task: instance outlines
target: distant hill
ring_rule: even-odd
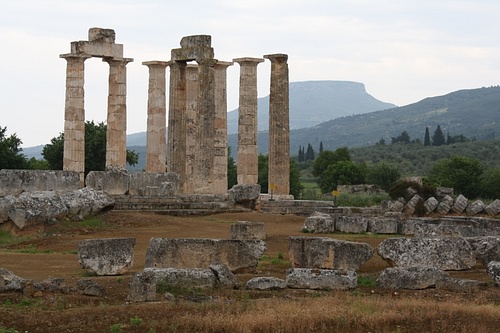
[[[305,81],[303,82],[291,82],[289,86],[290,129],[296,129],[308,127],[336,118],[345,116],[370,112],[394,107],[394,104],[386,103],[378,100],[366,92],[364,84],[356,82],[346,81]],[[269,96],[258,99],[258,131],[266,131],[269,127]],[[228,134],[235,134],[238,130],[238,110],[228,111]]]

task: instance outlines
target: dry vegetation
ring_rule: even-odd
[[[222,214],[213,216],[180,218],[144,213],[128,213],[112,212],[99,217],[102,222],[64,223],[49,227],[32,227],[17,234],[24,242],[3,246],[0,250],[0,266],[11,270],[20,276],[38,281],[51,277],[63,277],[69,286],[74,286],[77,279],[89,278],[106,287],[106,298],[83,296],[77,293],[44,293],[34,296],[30,293],[0,293],[0,333],[14,328],[20,332],[469,332],[500,332],[500,288],[491,286],[474,293],[463,293],[432,289],[420,291],[391,291],[370,286],[376,277],[387,265],[380,257],[376,256],[362,266],[359,273],[366,285],[351,291],[319,291],[291,290],[259,292],[245,290],[179,291],[175,301],[159,301],[155,303],[126,303],[127,287],[132,275],[143,267],[146,248],[151,237],[189,237],[228,238],[231,223],[240,220],[265,222],[268,237],[266,254],[258,268],[258,274],[242,274],[237,276],[243,285],[250,277],[268,275],[284,278],[285,270],[288,266],[287,241],[289,235],[315,236],[301,233],[303,217],[255,213],[245,214]],[[132,272],[120,277],[88,277],[79,267],[75,251],[83,238],[136,237],[137,241]],[[375,248],[384,238],[380,236],[335,234],[328,237],[367,242]],[[452,273],[457,277],[488,280],[483,267],[478,267],[473,271]]]

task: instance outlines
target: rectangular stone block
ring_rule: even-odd
[[[337,216],[335,225],[336,231],[347,233],[363,233],[367,232],[368,223],[366,219],[361,216]]]
[[[130,177],[127,172],[123,171],[90,171],[85,180],[86,187],[90,187],[96,190],[102,191],[109,195],[123,195],[129,192],[129,187]]]
[[[167,173],[147,173],[144,172],[140,173],[133,173],[130,175],[129,194],[132,195],[146,195],[151,194],[169,196],[177,195],[179,191],[179,176],[176,174],[171,172]]]
[[[263,222],[239,221],[231,225],[231,239],[241,239],[265,240],[266,236],[265,227]]]
[[[64,192],[76,190],[80,188],[80,180],[78,172],[53,170],[28,170],[2,169],[0,172],[0,197],[11,195],[18,195],[24,192],[45,191]]]

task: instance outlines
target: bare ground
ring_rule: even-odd
[[[239,221],[264,221],[267,235],[265,256],[275,259],[280,254],[288,258],[288,236],[305,236],[301,231],[305,217],[257,213],[230,213],[196,217],[175,217],[151,213],[109,212],[98,217],[104,222],[96,227],[83,227],[79,222],[67,222],[49,226],[32,226],[20,232],[7,223],[1,226],[5,229],[9,229],[20,237],[30,237],[27,241],[0,248],[0,267],[7,268],[22,278],[40,281],[53,277],[63,277],[68,286],[75,287],[78,279],[89,278],[106,288],[105,297],[99,298],[81,295],[75,291],[67,293],[0,293],[0,328],[14,328],[21,332],[114,332],[162,332],[176,332],[193,330],[182,326],[173,325],[176,319],[200,310],[200,305],[206,313],[221,303],[256,301],[260,299],[279,299],[278,305],[285,309],[289,301],[296,298],[311,299],[311,292],[296,290],[286,290],[278,292],[250,292],[243,289],[232,291],[216,291],[201,298],[187,295],[174,302],[131,304],[126,302],[129,281],[134,273],[143,269],[147,247],[151,237],[220,238],[230,238],[230,224]],[[362,287],[350,292],[315,292],[313,296],[342,299],[360,295],[368,297],[376,296],[386,303],[419,300],[453,306],[491,306],[499,312],[481,319],[486,332],[500,332],[500,297],[500,289],[490,284],[476,293],[454,292],[433,289],[420,291],[393,291],[370,287]],[[79,266],[76,252],[80,241],[86,238],[135,237],[134,265],[126,275],[111,277],[89,277]],[[357,321],[342,328],[346,332],[371,331],[402,332],[429,331],[432,327],[440,327],[438,331],[465,331],[467,326],[447,326],[450,330],[415,319],[415,318],[402,318],[370,330],[370,324]],[[284,278],[288,263],[262,265],[256,274],[238,274],[238,278],[243,285],[249,279],[256,276],[268,275]],[[239,331],[244,332],[291,331],[305,331],[295,326],[296,330],[289,328],[284,324],[275,329],[259,327],[236,329],[232,326],[203,326],[195,331]],[[373,258],[363,265],[358,274],[373,280],[387,265],[376,253]],[[369,243],[374,248],[385,238],[379,235],[352,235],[348,234],[316,235]],[[451,276],[489,281],[484,268],[479,266],[470,271],[452,272]],[[327,326],[313,325],[309,331],[330,331]],[[452,312],[450,320],[460,322],[463,313]],[[134,322],[131,318],[141,318]],[[290,311],[284,317],[291,316]]]

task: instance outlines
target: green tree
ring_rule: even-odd
[[[399,143],[409,144],[411,141],[410,137],[407,131],[403,131],[399,136],[394,138],[394,137],[391,138],[392,142],[392,144]]]
[[[325,150],[321,153],[318,156],[314,162],[313,166],[312,173],[314,177],[320,177],[323,172],[327,169],[329,165],[341,161],[350,161],[351,159],[349,153],[348,147],[342,147],[335,150],[336,151]]]
[[[23,143],[14,133],[8,137],[6,135],[7,127],[2,128],[0,125],[0,169],[24,169],[28,167],[28,164],[25,157],[21,152],[22,150],[19,146]]]
[[[294,159],[290,159],[290,172],[289,177],[290,187],[289,191],[294,197],[299,198],[303,189],[303,187],[300,181],[300,170]],[[259,154],[258,159],[258,183],[261,187],[261,193],[268,193],[268,155]]]
[[[300,170],[295,160],[291,159],[290,160],[290,180],[289,178],[290,184],[290,190],[289,188],[290,194],[294,196],[294,198],[300,198],[302,194],[304,187],[301,183],[300,180]]]
[[[259,154],[258,157],[258,183],[261,187],[261,193],[268,193],[268,155]]]
[[[237,167],[235,163],[234,159],[231,154],[231,148],[229,145],[228,150],[228,162],[227,175],[228,189],[232,188],[233,186],[237,184]]]
[[[481,179],[483,171],[483,167],[479,160],[473,158],[458,156],[454,156],[448,159],[443,159],[438,161],[433,165],[428,178],[429,182],[437,186],[453,187],[456,194],[462,194],[469,198],[475,198],[480,195],[481,183]]]
[[[361,184],[365,183],[366,175],[366,166],[363,164],[357,164],[350,161],[340,161],[329,165],[327,169],[323,172],[321,176],[318,180],[318,185],[324,194],[325,193],[330,192],[335,189],[339,185],[350,185]]]
[[[431,145],[430,138],[429,128],[427,126],[425,130],[424,142],[424,146],[429,146]]]
[[[383,190],[387,192],[397,181],[401,176],[400,169],[395,165],[391,165],[383,163],[385,162],[380,162],[368,168],[367,175],[367,179],[368,183],[374,184],[380,186]]]
[[[312,147],[310,143],[308,143],[308,146],[305,155],[305,161],[311,160],[311,161],[315,159],[315,153],[313,148]]]
[[[320,153],[324,151],[322,150],[324,150],[322,141],[320,141],[319,152]]]
[[[85,121],[85,174],[91,171],[101,171],[105,170],[106,156],[106,135],[107,127],[104,122],[98,123],[97,124],[92,121]],[[51,143],[46,145],[43,149],[42,154],[44,158],[49,164],[51,169],[56,170],[61,170],[63,167],[64,143],[64,134],[60,133],[58,137],[51,139]],[[127,163],[132,166],[138,163],[138,154],[133,151],[127,150]]]
[[[481,180],[481,196],[485,198],[492,199],[500,199],[500,168],[493,168],[484,171],[483,176]]]
[[[441,129],[440,125],[438,125],[432,137],[432,145],[435,146],[440,146],[445,144],[446,142],[444,135]]]

